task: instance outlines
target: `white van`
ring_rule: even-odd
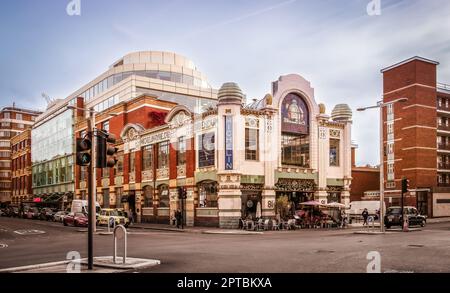
[[[362,212],[366,209],[368,210],[369,215],[374,216],[378,213],[377,212],[380,208],[380,201],[354,201],[350,203],[349,215],[354,216],[361,216]],[[384,211],[386,211],[386,207],[384,204]]]
[[[70,212],[73,213],[81,213],[88,214],[88,201],[86,200],[73,200]],[[101,210],[101,208],[98,202],[95,203],[96,207],[96,214],[99,214]]]

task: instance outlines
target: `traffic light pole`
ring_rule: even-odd
[[[92,144],[91,154],[92,158],[91,163],[88,168],[88,205],[89,211],[88,218],[88,270],[93,270],[93,236],[95,228],[96,222],[95,198],[94,194],[95,182],[95,153],[95,147],[96,145],[94,141],[95,137],[95,113],[93,109],[89,109],[89,117],[87,121],[87,127]]]

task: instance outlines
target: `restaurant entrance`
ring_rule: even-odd
[[[261,192],[255,191],[242,191],[242,207],[241,211],[243,220],[244,219],[253,219],[260,218],[261,216],[261,210],[262,196]]]

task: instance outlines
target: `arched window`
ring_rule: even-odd
[[[144,207],[148,208],[153,207],[153,188],[150,186],[146,186],[143,188],[144,200]]]
[[[165,185],[161,185],[158,187],[159,201],[159,207],[167,208],[171,205],[168,204],[170,203],[169,196],[169,190],[168,185],[163,184]]]
[[[203,181],[198,184],[199,196],[199,207],[218,207],[218,186],[217,182],[213,181]]]

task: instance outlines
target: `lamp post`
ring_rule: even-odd
[[[409,98],[400,98],[398,99],[384,103],[381,101],[377,102],[377,105],[368,107],[358,108],[357,111],[361,112],[370,109],[379,108],[380,116],[380,174],[380,207],[379,211],[380,217],[380,232],[385,232],[384,225],[384,136],[383,132],[384,126],[383,112],[383,108],[389,105],[392,105],[398,102],[407,102]]]

